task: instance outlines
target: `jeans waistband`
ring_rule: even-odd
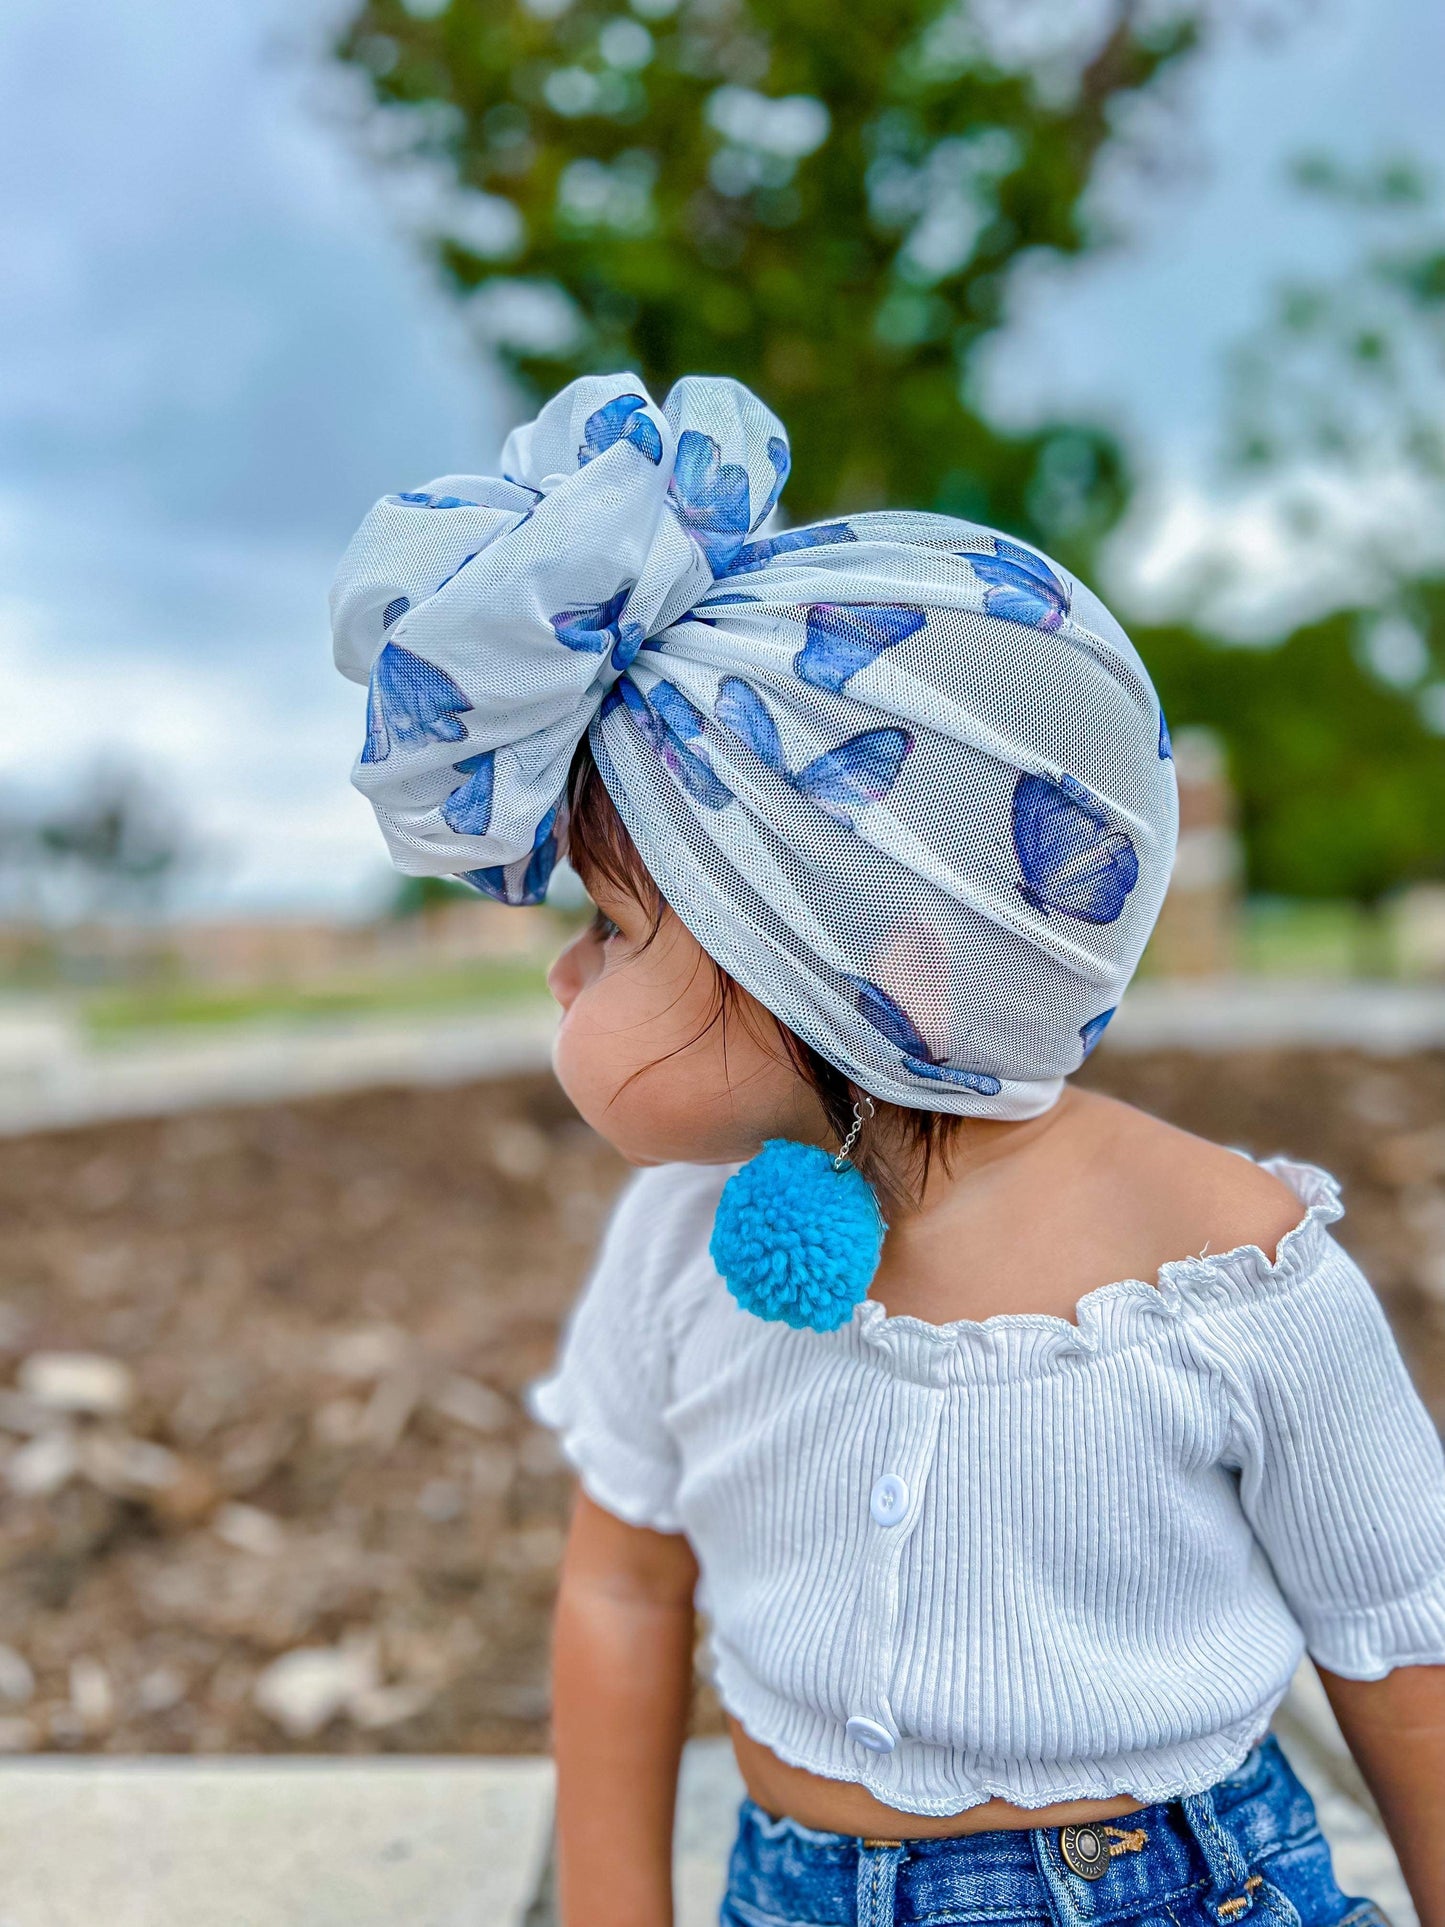
[[[1259,1859],[1319,1833],[1313,1804],[1272,1737],[1256,1747],[1238,1769],[1204,1794],[1148,1807],[1111,1822],[1068,1829],[1019,1829],[881,1843],[812,1830],[744,1802],[728,1895],[735,1919],[797,1923],[857,1922],[858,1927],[893,1927],[894,1921],[1030,1919],[1079,1927],[1140,1916],[1180,1895],[1197,1895],[1219,1927],[1250,1927],[1262,1884],[1250,1871]]]

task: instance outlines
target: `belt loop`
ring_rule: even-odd
[[[860,1839],[857,1876],[856,1907],[857,1927],[894,1927],[896,1879],[904,1848],[902,1842]]]
[[[1212,1789],[1180,1799],[1180,1809],[1204,1860],[1212,1884],[1204,1902],[1220,1927],[1234,1927],[1239,1918],[1253,1910],[1256,1894],[1263,1883],[1256,1878],[1251,1880],[1249,1865],[1237,1840],[1221,1825]]]
[[[1240,1890],[1249,1873],[1248,1865],[1238,1844],[1220,1823],[1212,1790],[1184,1797],[1179,1801],[1183,1816],[1201,1852],[1216,1893],[1232,1894]]]

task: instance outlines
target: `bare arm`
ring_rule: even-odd
[[[1399,1667],[1378,1681],[1352,1680],[1320,1670],[1320,1676],[1345,1739],[1378,1804],[1423,1927],[1445,1927],[1445,1838],[1441,1824],[1441,1807],[1445,1797],[1445,1665]]]
[[[562,1927],[672,1927],[671,1866],[676,1783],[691,1693],[696,1562],[685,1538],[626,1525],[579,1491],[564,1558],[554,1633],[554,1744],[558,1777],[558,1863]]]

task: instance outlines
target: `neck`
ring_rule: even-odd
[[[1071,1120],[1080,1095],[1067,1083],[1058,1100],[1040,1115],[1011,1123],[972,1117],[963,1118],[948,1147],[947,1157],[935,1152],[915,1203],[894,1211],[890,1219],[890,1234],[932,1227],[960,1197],[1028,1154],[1034,1154]]]

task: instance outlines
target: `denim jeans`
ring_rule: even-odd
[[[1055,1927],[1309,1927],[1388,1927],[1374,1903],[1342,1894],[1311,1802],[1274,1739],[1268,1739],[1232,1774],[1201,1795],[1152,1806],[1107,1824],[1069,1829],[999,1830],[954,1838],[879,1842],[814,1831],[789,1820],[773,1820],[750,1801],[744,1801],[721,1918],[724,1927],[945,1927],[947,1923],[1037,1923]]]

